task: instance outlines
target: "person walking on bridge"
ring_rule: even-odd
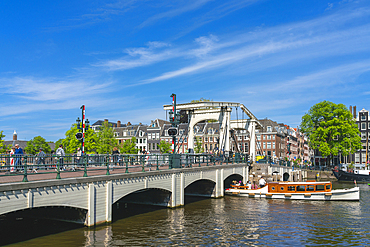
[[[22,165],[22,159],[21,157],[23,156],[23,152],[22,148],[19,147],[19,144],[15,144],[15,151],[14,153],[16,158],[15,162],[14,167],[16,171],[19,170],[21,170],[20,166]],[[18,165],[18,169],[17,167]]]
[[[65,155],[64,148],[63,150],[63,146],[64,145],[60,144],[58,149],[56,151],[56,156],[60,157],[59,158],[59,164],[62,165],[64,164],[64,160],[63,159]],[[63,165],[63,170],[65,170],[65,168]]]

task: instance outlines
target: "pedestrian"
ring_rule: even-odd
[[[42,148],[39,148],[39,153],[37,155],[37,169],[39,169],[39,165],[42,163],[44,165],[43,167],[45,168],[45,160],[46,154],[44,153]],[[37,170],[34,171],[37,172]]]
[[[113,158],[113,160],[114,164],[118,165],[120,164],[117,164],[118,160],[119,151],[117,147],[114,147],[112,152]]]
[[[64,164],[64,160],[63,159],[65,155],[64,148],[63,150],[63,145],[61,144],[60,143],[59,147],[56,152],[56,156],[57,156],[59,160],[59,164],[62,165]],[[65,166],[63,166],[63,170],[65,170]]]
[[[259,187],[262,188],[266,185],[266,181],[265,180],[262,176],[259,181]]]
[[[76,156],[77,162],[78,165],[81,163],[82,159],[81,160],[82,156],[82,152],[80,148],[78,146],[76,155],[77,157]]]
[[[21,168],[22,164],[22,158],[23,152],[22,148],[20,148],[19,144],[15,144],[15,151],[14,153],[16,158],[14,166],[16,171],[19,170],[23,169]]]
[[[15,171],[14,166],[14,161],[15,147],[13,146],[10,151],[9,156],[10,154],[10,172],[14,172]]]

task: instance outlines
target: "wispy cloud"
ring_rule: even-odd
[[[182,76],[193,73],[198,73],[228,65],[243,62],[247,59],[252,59],[256,60],[265,59],[269,56],[278,56],[280,53],[280,65],[284,61],[291,61],[302,57],[302,53],[308,59],[329,56],[337,56],[343,54],[348,54],[365,50],[369,52],[370,48],[366,44],[370,37],[370,26],[360,24],[356,26],[338,26],[338,23],[344,23],[349,20],[366,16],[370,14],[370,9],[361,9],[345,14],[336,14],[316,20],[277,27],[252,33],[237,35],[230,39],[224,40],[220,38],[220,43],[214,44],[213,40],[212,46],[207,46],[203,55],[209,53],[209,56],[202,56],[202,60],[193,60],[193,64],[176,70],[165,72],[161,75],[145,80],[150,83]],[[289,60],[284,57],[291,51],[295,51],[290,56]],[[192,52],[198,49],[194,49],[188,53],[194,55]],[[268,36],[267,40],[263,38]],[[343,16],[339,19],[339,15]],[[335,23],[331,23],[334,19]]]
[[[52,109],[55,110],[70,109],[76,107],[76,104],[86,104],[87,102],[92,106],[105,105],[107,100],[101,99],[97,100],[100,95],[111,91],[111,82],[101,83],[90,82],[82,79],[68,80],[64,79],[46,78],[18,77],[14,77],[10,78],[0,78],[0,85],[2,98],[7,100],[9,103],[0,107],[0,115],[2,116],[22,114],[30,112],[48,110]],[[14,90],[14,88],[22,89],[20,90]]]
[[[161,13],[159,13],[149,18],[145,21],[139,25],[139,28],[142,28],[146,26],[151,25],[158,21],[162,19],[172,18],[174,17],[190,11],[193,11],[203,6],[209,2],[214,0],[188,0],[190,1],[181,2],[172,9]],[[172,2],[172,4],[174,3],[176,2]]]

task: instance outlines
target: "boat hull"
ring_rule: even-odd
[[[250,190],[236,189],[231,188],[226,190],[225,193],[226,195],[237,196],[249,197],[256,198],[277,199],[294,200],[310,200],[333,201],[358,201],[360,197],[359,192],[359,187],[356,187],[348,189],[341,189],[333,190],[330,192],[321,192],[307,193],[309,192],[301,193],[271,193],[267,191],[267,189]]]
[[[361,183],[366,183],[370,182],[370,175],[358,174],[347,172],[341,170],[335,171],[334,169],[333,173],[334,175],[338,180],[339,181],[352,181],[356,180],[356,182]]]

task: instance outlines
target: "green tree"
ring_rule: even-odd
[[[63,144],[64,139],[60,139],[56,141],[55,144],[55,151],[59,146],[60,144],[64,145]]]
[[[0,153],[6,153],[9,149],[10,151],[11,145],[5,145],[4,142],[3,137],[4,139],[5,135],[3,135],[3,131],[0,131]]]
[[[203,146],[201,140],[201,138],[199,138],[195,137],[196,143],[195,142],[194,152],[197,153],[203,153],[204,151]]]
[[[169,143],[165,142],[167,141],[161,140],[158,146],[159,146],[160,152],[162,154],[166,153],[170,153],[171,149],[171,145],[173,144]]]
[[[136,139],[137,138],[133,137],[129,140],[126,140],[122,145],[120,148],[120,152],[122,153],[129,154],[137,154],[139,150],[136,146]]]
[[[63,144],[64,149],[67,154],[76,153],[77,148],[82,146],[81,145],[81,141],[76,139],[75,135],[79,132],[81,132],[82,131],[77,128],[77,124],[72,124],[71,128],[65,133],[65,138],[61,139],[56,142],[56,149],[58,148],[60,143]],[[97,148],[97,138],[98,140],[96,133],[90,127],[85,133],[85,146],[84,150],[86,154],[96,153],[95,152]]]
[[[98,144],[97,149],[97,153],[102,154],[111,153],[113,148],[117,146],[118,145],[118,141],[114,136],[114,131],[112,127],[108,122],[104,121],[104,122],[97,133],[97,138]]]
[[[25,152],[29,154],[33,154],[34,155],[38,153],[40,148],[42,148],[45,153],[51,153],[51,148],[44,138],[40,136],[37,136],[27,142],[27,146],[25,148]]]
[[[309,138],[309,143],[311,148],[319,150],[323,156],[327,157],[328,156],[332,157],[340,153],[346,156],[350,153],[353,153],[362,148],[360,134],[358,127],[349,110],[342,104],[337,104],[327,101],[323,101],[312,106],[309,111],[302,117],[302,121],[300,127],[302,132],[306,134]]]

